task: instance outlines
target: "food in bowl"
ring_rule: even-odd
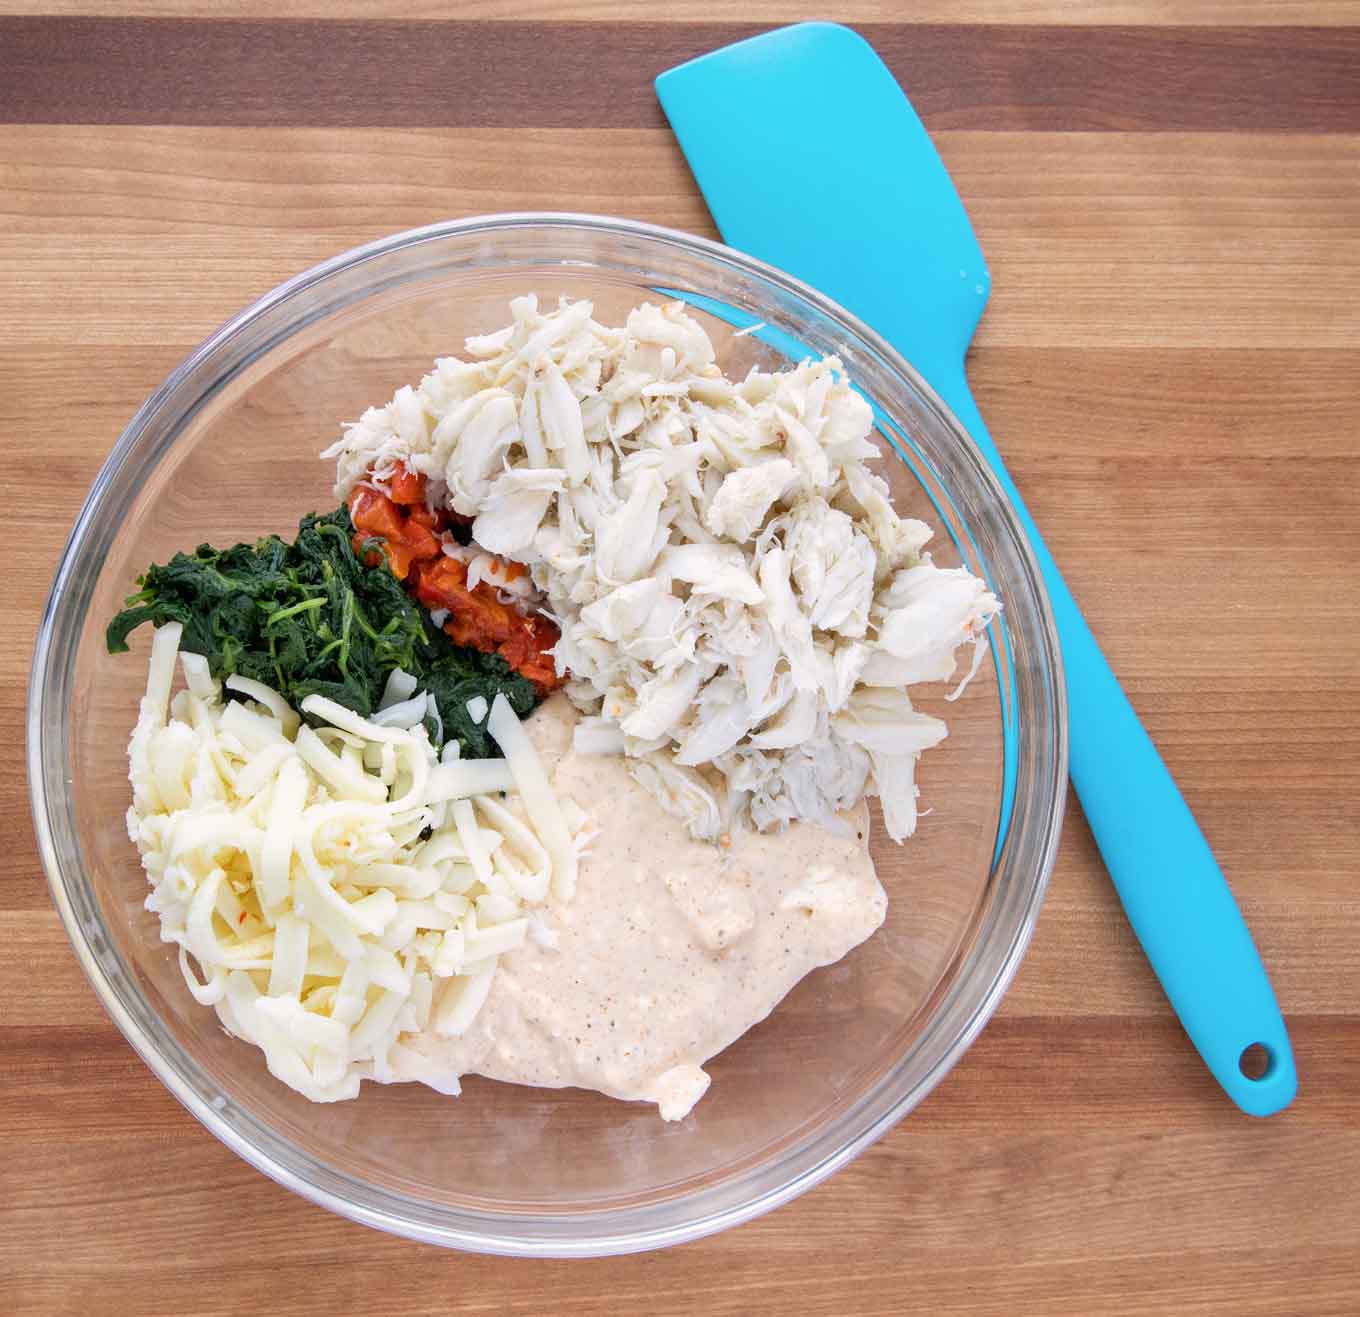
[[[330,448],[344,509],[304,521],[296,542],[199,551],[152,570],[109,633],[112,649],[141,621],[157,623],[148,688],[131,748],[135,800],[129,816],[167,941],[178,943],[186,982],[233,1033],[262,1047],[273,1074],[318,1101],[355,1096],[361,1080],[419,1080],[452,1093],[465,1073],[548,1087],[571,1085],[656,1103],[665,1119],[683,1118],[709,1085],[702,1064],[766,1015],[807,971],[841,958],[882,923],[887,900],[868,856],[868,795],[880,797],[887,834],[901,843],[916,829],[916,761],[947,729],[912,707],[906,685],[950,679],[960,645],[974,645],[973,672],[998,601],[974,575],[930,561],[927,525],[899,518],[871,470],[873,413],[833,357],[728,380],[706,334],[681,304],[637,306],[619,327],[599,325],[585,300],[542,311],[531,295],[511,302],[512,321],[366,413]],[[187,687],[170,696],[177,651]]]

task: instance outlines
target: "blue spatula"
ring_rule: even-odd
[[[985,261],[953,184],[919,119],[890,72],[862,37],[838,25],[808,22],[743,41],[669,71],[656,80],[658,95],[725,241],[800,278],[846,306],[891,342],[928,380],[972,435],[1017,510],[1042,568],[1058,625],[1067,674],[1071,777],[1128,917],[1178,1016],[1214,1076],[1243,1111],[1263,1117],[1292,1101],[1297,1084],[1289,1039],[1271,987],[1246,925],[1203,835],[1095,641],[989,438],[967,384],[963,360],[990,290]],[[1265,1072],[1255,1079],[1243,1072],[1243,1056],[1254,1046],[1265,1050]]]

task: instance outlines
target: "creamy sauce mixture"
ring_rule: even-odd
[[[531,942],[501,958],[489,998],[465,1036],[447,1040],[426,1033],[406,1040],[393,1054],[394,1075],[453,1092],[464,1073],[533,1086],[590,1088],[621,1099],[655,1102],[666,1119],[682,1119],[710,1082],[701,1065],[763,1019],[809,970],[835,962],[874,932],[885,918],[886,898],[868,854],[868,811],[863,802],[846,816],[848,836],[799,823],[778,834],[739,833],[726,848],[698,841],[631,778],[621,758],[577,755],[570,746],[576,712],[561,694],[545,704],[525,723],[559,797],[570,797],[591,813],[599,832],[581,864],[577,890],[569,904],[549,903],[546,921],[558,936],[554,949]]]

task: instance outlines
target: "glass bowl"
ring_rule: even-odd
[[[743,1221],[804,1191],[853,1157],[921,1101],[964,1051],[998,1003],[1022,956],[1039,909],[1060,830],[1066,771],[1066,729],[1059,653],[1048,605],[1032,556],[1010,507],[966,433],[910,365],[856,318],[790,277],[716,243],[624,220],[568,215],[504,215],[437,225],[374,242],[317,267],[263,297],[189,356],[136,414],[94,483],[63,554],[39,632],[30,689],[28,758],[36,830],[55,902],[80,961],[113,1019],[154,1072],[208,1130],[276,1181],[353,1220],[443,1246],[524,1255],[591,1255],[665,1246]],[[505,324],[508,298],[532,289],[543,299],[590,297],[606,323],[646,298],[693,296],[729,373],[805,351],[834,352],[878,410],[884,470],[899,509],[933,522],[937,560],[985,574],[1006,605],[983,670],[956,704],[934,687],[917,703],[948,718],[951,735],[920,764],[923,816],[917,836],[898,848],[877,832],[873,852],[891,904],[884,928],[840,963],[813,973],[764,1022],[710,1064],[712,1089],[684,1122],[664,1124],[653,1109],[577,1090],[541,1090],[470,1079],[457,1100],[418,1086],[366,1086],[355,1101],[315,1107],[267,1075],[259,1051],[226,1036],[212,1011],[193,1002],[144,902],[147,889],[123,822],[129,796],[125,750],[145,678],[148,635],[139,633],[132,656],[107,656],[103,628],[146,565],[204,541],[220,545],[295,528],[301,514],[333,508],[332,468],[316,456],[362,408],[419,379],[435,356],[460,352],[463,337]]]

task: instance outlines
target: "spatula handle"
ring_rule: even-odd
[[[1070,774],[1087,819],[1133,929],[1182,1024],[1216,1080],[1245,1113],[1266,1117],[1290,1104],[1298,1085],[1289,1038],[1264,966],[1218,863],[1171,775],[1128,700],[1059,572],[988,434],[961,372],[931,379],[986,455],[1025,529],[1045,579],[1061,641],[1068,693]],[[1265,1073],[1253,1080],[1242,1071],[1242,1056],[1254,1044],[1265,1049]]]

